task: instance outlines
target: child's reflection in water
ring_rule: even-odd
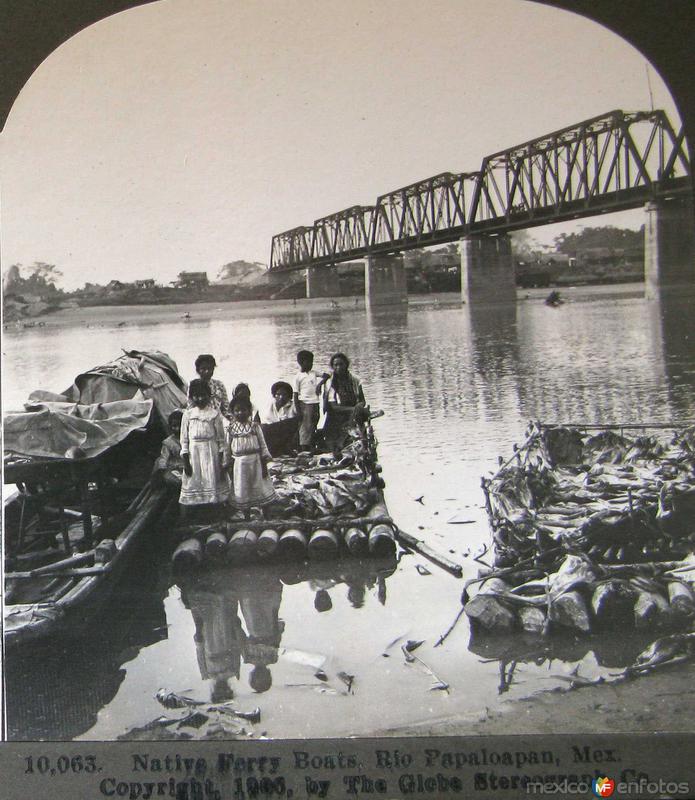
[[[284,582],[273,571],[251,571],[242,573],[221,573],[201,576],[181,583],[181,600],[191,612],[195,626],[194,640],[201,677],[211,682],[211,703],[224,703],[235,697],[230,679],[239,680],[241,661],[252,666],[247,680],[255,693],[267,692],[273,684],[271,665],[277,663],[285,623],[279,616]],[[385,574],[390,574],[396,565],[386,572],[378,567],[355,564],[331,577],[310,578],[300,572],[286,575],[288,583],[297,583],[304,579],[314,592],[314,609],[320,613],[331,611],[334,605],[328,590],[343,582],[347,587],[347,597],[353,608],[361,608],[364,604],[367,589],[378,588],[377,598],[381,604],[385,603]]]

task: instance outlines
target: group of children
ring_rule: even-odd
[[[188,408],[172,412],[169,418],[170,436],[165,439],[154,470],[159,479],[181,487],[179,502],[183,509],[229,503],[248,519],[254,506],[264,508],[277,497],[266,466],[272,457],[265,440],[258,411],[252,404],[248,384],[237,384],[230,401],[224,384],[213,377],[216,361],[211,354],[202,354],[196,359],[195,366],[198,378],[191,381],[188,388]],[[313,353],[302,349],[297,355],[298,370],[293,386],[282,380],[271,386],[272,401],[263,421],[270,424],[297,417],[299,425],[299,449],[305,451],[313,448],[320,416],[320,397],[324,400],[326,441],[332,449],[338,450],[335,433],[343,431],[355,408],[365,403],[360,382],[348,372],[349,360],[339,352],[330,359],[333,374],[323,373],[320,377],[313,369]]]

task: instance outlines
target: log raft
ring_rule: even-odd
[[[395,557],[397,536],[395,524],[386,516],[380,514],[375,525],[372,519],[367,525],[360,519],[351,520],[349,527],[306,524],[288,526],[271,522],[221,525],[211,532],[208,526],[184,539],[173,552],[172,561],[175,568],[184,571],[194,568],[224,564],[241,566],[261,562],[287,562],[307,559],[321,561],[335,559],[341,556],[387,558]]]
[[[692,552],[695,539],[695,426],[677,429],[673,425],[565,426],[531,423],[526,440],[492,477],[481,480],[492,533],[493,570],[480,575],[472,592],[468,583],[461,600],[473,626],[489,632],[505,633],[514,628],[535,635],[566,631],[579,635],[615,628],[655,629],[691,623],[695,618],[695,559]],[[494,584],[494,578],[504,578],[507,588]]]

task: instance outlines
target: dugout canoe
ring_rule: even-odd
[[[170,412],[185,402],[184,385],[172,360],[163,353],[131,351],[112,362],[79,375],[72,387],[60,395],[43,391],[32,393],[23,411],[5,415],[4,490],[3,494],[5,575],[4,632],[6,648],[70,629],[93,616],[120,578],[139,545],[145,541],[171,497],[171,489],[149,484],[153,463],[166,432],[163,422]]]
[[[55,548],[24,554],[29,558],[9,557],[5,577],[4,633],[5,647],[9,648],[83,624],[94,616],[121,577],[138,548],[154,527],[171,494],[170,488],[164,487],[148,491],[136,498],[133,506],[106,524],[95,524],[92,531],[94,547],[83,551],[75,550],[69,556]],[[22,497],[14,495],[7,509],[7,519],[21,515]],[[120,530],[115,534],[113,524],[117,520]]]

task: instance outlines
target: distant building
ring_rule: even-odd
[[[554,252],[544,253],[540,258],[540,263],[562,266],[569,266],[570,258],[569,254]]]
[[[86,295],[96,295],[103,294],[107,289],[107,287],[97,284],[86,282],[81,292]]]
[[[136,280],[135,283],[136,288],[141,289],[150,289],[155,287],[155,279],[143,279],[141,280]]]
[[[435,251],[430,253],[429,264],[432,268],[447,269],[452,268],[450,267],[460,268],[461,258],[458,252],[454,253],[445,251]]]
[[[173,285],[178,288],[204,288],[209,286],[209,280],[206,272],[183,272],[178,274],[178,279]]]
[[[618,250],[614,248],[604,247],[585,247],[577,250],[576,257],[579,264],[589,265],[606,264],[612,263],[618,260],[622,255],[623,250]]]
[[[115,279],[108,282],[106,287],[107,291],[119,291],[127,288],[127,284]]]

